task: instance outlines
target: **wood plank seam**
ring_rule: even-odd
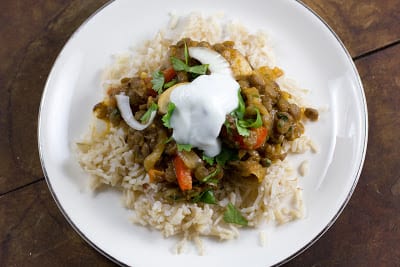
[[[10,194],[17,191],[21,190],[32,185],[42,181],[46,179],[43,177],[42,177],[38,179],[26,184],[12,189],[6,192],[4,192],[0,194],[0,198],[8,194]]]
[[[397,41],[390,43],[384,46],[382,46],[380,47],[367,52],[354,57],[353,58],[354,61],[356,61],[360,59],[365,58],[372,55],[382,51],[389,48],[393,47],[400,44],[400,40],[397,40]]]

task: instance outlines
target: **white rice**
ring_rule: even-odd
[[[281,224],[304,217],[304,209],[302,193],[295,173],[287,160],[277,162],[268,168],[266,177],[261,183],[241,185],[237,183],[227,184],[224,191],[217,193],[220,200],[218,205],[191,203],[178,203],[170,204],[163,200],[158,193],[160,189],[160,184],[150,182],[142,167],[132,162],[132,154],[126,141],[128,130],[124,125],[118,128],[108,127],[95,119],[92,129],[78,144],[78,156],[80,164],[92,178],[91,185],[94,189],[102,185],[121,189],[124,205],[135,212],[131,222],[159,230],[166,237],[181,234],[183,238],[176,248],[176,252],[182,252],[186,240],[193,240],[203,252],[200,236],[213,236],[223,240],[235,239],[239,236],[238,226],[225,223],[223,219],[224,209],[229,202],[233,203],[248,221],[250,227],[256,227],[267,220]],[[141,70],[150,73],[157,69],[166,55],[169,46],[184,37],[214,43],[230,40],[235,41],[235,46],[249,61],[254,68],[266,65],[271,67],[275,66],[274,57],[266,35],[260,32],[252,34],[239,24],[227,21],[221,16],[207,17],[194,13],[184,17],[172,16],[168,27],[159,31],[152,40],[148,40],[131,51],[116,57],[115,63],[104,72],[104,86],[107,87],[111,84],[119,84],[121,78],[133,76]],[[295,141],[286,143],[284,149],[291,153],[303,153],[310,149],[317,151],[316,146],[305,135]],[[284,78],[280,78],[278,82],[286,90],[296,98],[292,100],[301,104],[301,96],[304,92],[298,88],[296,84]],[[261,243],[265,245],[265,234],[261,234]]]

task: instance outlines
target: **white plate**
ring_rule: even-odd
[[[110,3],[90,17],[69,40],[58,57],[48,78],[41,104],[38,130],[40,155],[47,182],[55,200],[68,221],[81,236],[101,253],[120,264],[138,266],[159,266],[163,265],[184,266],[264,266],[282,263],[294,257],[313,243],[331,226],[348,201],[356,185],[364,160],[367,141],[367,110],[362,84],[350,56],[337,37],[320,18],[300,3],[292,0],[252,1],[209,0],[195,1],[180,0],[176,1],[147,0],[143,1],[118,1]],[[183,255],[175,255],[170,251],[177,239],[164,239],[159,232],[131,224],[128,219],[130,212],[124,209],[118,192],[108,191],[97,194],[90,193],[85,187],[87,176],[80,168],[71,150],[72,143],[87,130],[93,105],[101,99],[100,74],[103,68],[111,63],[111,55],[125,51],[133,44],[151,37],[168,22],[168,11],[187,13],[194,11],[203,11],[209,14],[224,11],[227,17],[239,20],[250,29],[261,29],[266,31],[273,41],[278,65],[285,70],[286,74],[299,82],[301,86],[312,90],[308,100],[315,105],[329,107],[328,111],[322,113],[319,121],[309,125],[307,131],[320,147],[320,154],[310,158],[310,173],[302,179],[306,208],[306,218],[274,229],[266,228],[267,244],[263,248],[259,243],[259,230],[242,230],[239,238],[228,243],[205,239],[206,256],[198,256],[195,248],[191,247]]]

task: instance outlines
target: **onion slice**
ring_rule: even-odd
[[[199,61],[203,64],[207,64],[209,65],[208,69],[210,70],[211,74],[220,74],[233,76],[232,73],[229,62],[219,53],[211,49],[204,47],[189,47],[188,50],[190,57],[194,58]]]
[[[121,94],[117,95],[115,95],[117,101],[117,105],[122,117],[127,124],[132,128],[139,131],[143,130],[149,126],[153,121],[156,115],[157,111],[152,112],[148,121],[146,124],[142,124],[135,119],[132,112],[129,101],[129,97],[125,95]]]

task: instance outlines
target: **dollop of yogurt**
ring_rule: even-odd
[[[175,104],[175,109],[171,117],[170,123],[173,130],[173,137],[178,144],[189,144],[202,150],[208,157],[213,157],[219,154],[221,150],[221,143],[218,137],[222,126],[226,119],[226,115],[238,107],[238,91],[240,86],[232,76],[224,74],[219,74],[215,73],[210,75],[202,75],[198,77],[190,83],[179,86],[171,93],[170,101]]]

